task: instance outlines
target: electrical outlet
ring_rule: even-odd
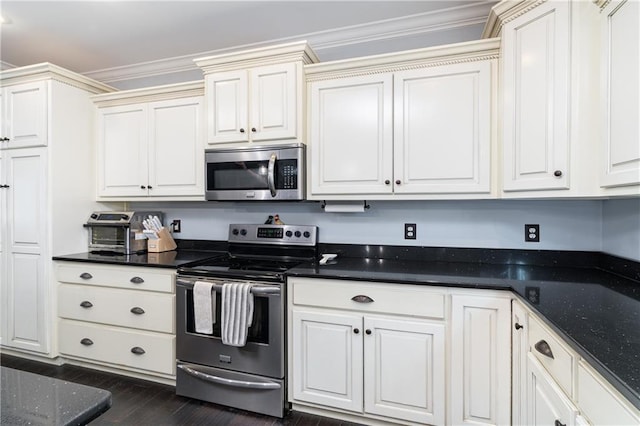
[[[540,225],[538,224],[526,224],[524,225],[525,235],[525,242],[540,242]]]
[[[417,233],[417,225],[414,223],[405,223],[404,226],[404,239],[416,239]]]
[[[172,232],[175,233],[180,233],[181,231],[181,220],[177,219],[176,219],[171,222]]]

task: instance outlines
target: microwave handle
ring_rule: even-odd
[[[272,153],[268,165],[268,184],[270,192],[272,197],[276,197],[275,176],[275,163],[277,158],[275,153]]]

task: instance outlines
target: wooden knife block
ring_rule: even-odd
[[[157,232],[158,236],[158,239],[149,239],[147,244],[147,248],[148,252],[154,253],[175,250],[177,247],[176,243],[167,229],[163,227],[160,231]]]

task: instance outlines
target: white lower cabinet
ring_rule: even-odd
[[[59,351],[63,357],[121,370],[124,375],[130,372],[172,379],[175,375],[175,271],[171,269],[106,265],[90,263],[58,262],[56,273],[58,283]]]
[[[511,297],[509,292],[482,290],[459,290],[440,287],[304,278],[288,279],[289,301],[289,399],[297,410],[319,410],[324,414],[363,422],[376,421],[410,424],[507,424],[510,419],[510,371],[509,353],[510,343],[509,322]]]
[[[574,424],[574,420],[577,415],[577,410],[575,406],[565,395],[533,355],[529,352],[528,356],[528,368],[527,372],[528,390],[527,413],[526,424],[533,426],[553,425],[558,426],[563,425],[568,426]]]

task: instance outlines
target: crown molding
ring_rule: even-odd
[[[104,107],[126,105],[136,103],[160,101],[188,97],[204,96],[204,80],[188,82],[153,87],[120,91],[109,93],[93,95],[91,98],[95,105],[101,108]]]
[[[388,40],[453,29],[484,23],[491,9],[491,4],[483,0],[469,5],[444,9],[438,11],[379,21],[364,24],[305,34],[227,48],[124,66],[86,72],[86,76],[107,83],[199,70],[194,60],[204,57],[232,54],[243,50],[264,48],[278,44],[292,43],[306,39],[315,52],[375,41]]]
[[[0,84],[5,85],[16,84],[47,79],[52,79],[90,92],[95,94],[115,91],[116,89],[103,83],[53,64],[49,63],[41,63],[22,67],[13,68],[0,72]]]

